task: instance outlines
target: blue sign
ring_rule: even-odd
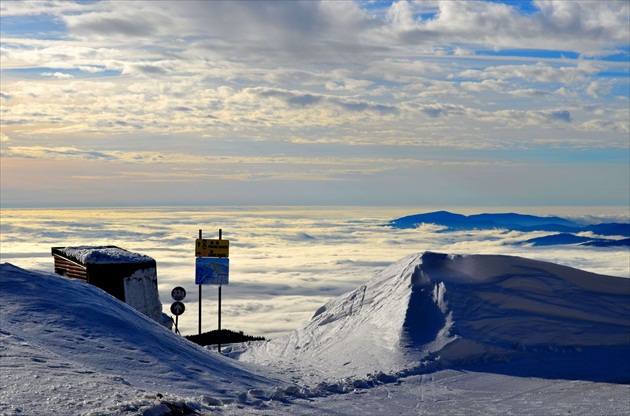
[[[198,257],[196,260],[196,266],[195,283],[199,285],[204,284],[227,285],[229,276],[229,258],[209,257]]]

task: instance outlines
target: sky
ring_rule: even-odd
[[[630,4],[626,1],[414,1],[74,1],[2,1],[0,7],[1,201],[3,207],[187,205],[273,205],[630,206],[630,111],[629,96]]]

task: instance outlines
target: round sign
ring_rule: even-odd
[[[180,301],[184,299],[186,296],[186,290],[182,287],[177,287],[173,288],[171,294],[172,298],[176,301]]]
[[[185,310],[185,306],[182,302],[176,301],[170,306],[171,313],[176,316],[183,314]]]

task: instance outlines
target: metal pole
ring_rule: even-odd
[[[221,290],[222,286],[220,285],[219,284],[218,293],[218,335],[217,339],[218,343],[218,352],[221,353]],[[219,229],[219,240],[223,239],[222,238],[222,229]]]
[[[220,285],[218,289],[218,340],[218,351],[220,354],[221,350],[221,292],[222,286]]]
[[[199,284],[199,297],[198,318],[198,334],[201,335],[202,319],[202,286],[203,285]],[[199,239],[202,239],[202,229],[199,229]]]

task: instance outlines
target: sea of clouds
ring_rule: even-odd
[[[220,228],[224,239],[230,240],[230,283],[222,288],[222,327],[268,338],[278,337],[300,326],[325,302],[362,284],[383,268],[409,254],[426,251],[462,254],[506,254],[553,262],[602,274],[630,277],[629,253],[627,248],[603,248],[572,246],[532,247],[515,243],[552,233],[497,230],[441,232],[441,227],[425,224],[415,229],[396,229],[384,225],[390,220],[404,216],[443,209],[422,207],[329,207],[315,208],[293,207],[194,207],[160,208],[21,209],[2,210],[0,261],[32,270],[54,271],[51,247],[87,245],[113,245],[153,257],[157,263],[160,296],[165,312],[169,314],[172,287],[183,286],[187,292],[185,313],[178,318],[181,334],[196,334],[198,330],[199,290],[195,283],[194,244],[201,228],[204,238],[217,238]],[[628,222],[627,208],[564,208],[513,209],[454,208],[449,211],[467,214],[486,212],[514,212],[539,215],[555,215],[592,222]],[[217,286],[205,285],[202,289],[202,333],[217,328]]]

